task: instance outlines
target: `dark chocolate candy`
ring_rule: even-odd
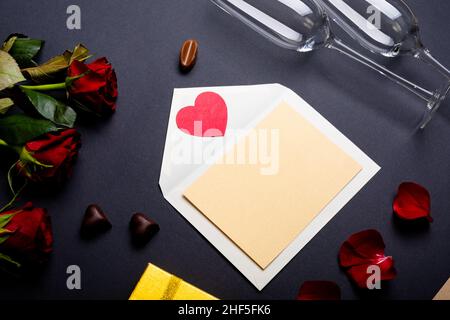
[[[133,242],[139,245],[145,244],[160,230],[159,226],[156,222],[149,218],[145,215],[141,213],[135,213],[132,217],[130,221],[129,227],[131,232]]]
[[[196,62],[198,53],[198,42],[195,40],[191,39],[184,42],[180,52],[180,67],[181,71],[185,72],[189,72],[194,66]]]
[[[112,225],[103,211],[98,205],[92,204],[87,207],[82,223],[81,227],[81,231],[82,235],[90,237],[106,231],[111,229]]]

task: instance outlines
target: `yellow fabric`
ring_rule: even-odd
[[[129,299],[130,300],[218,300],[215,297],[199,289],[177,277],[172,275],[152,264],[149,264],[134,290]]]

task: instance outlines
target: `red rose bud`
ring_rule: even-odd
[[[341,291],[338,285],[331,281],[305,281],[301,287],[298,295],[296,300],[303,300],[312,301],[316,300],[320,301],[335,300],[341,300]]]
[[[81,145],[80,140],[80,134],[74,129],[67,129],[61,131],[48,133],[34,140],[27,142],[24,147],[26,157],[21,157],[16,166],[19,174],[31,181],[37,183],[60,184],[72,175],[73,166],[78,154],[79,149]]]
[[[68,69],[67,77],[72,78],[82,76],[68,85],[69,97],[81,105],[86,109],[95,113],[101,116],[112,114],[116,108],[116,102],[118,94],[116,73],[106,58],[100,58],[88,65],[76,60],[72,62]]]
[[[429,192],[422,186],[416,183],[412,182],[405,182],[399,185],[398,192],[393,203],[393,210],[397,217],[404,220],[416,220],[425,218],[430,222],[434,221],[430,215],[431,200]]]
[[[0,260],[15,261],[12,263],[29,264],[41,264],[45,262],[52,250],[53,237],[50,219],[45,209],[33,207],[32,203],[28,203],[20,209],[0,213]]]
[[[367,288],[367,280],[374,274],[370,267],[372,266],[379,267],[380,273],[380,281],[395,279],[396,273],[394,266],[393,258],[389,256],[385,256],[385,245],[382,237],[377,230],[367,230],[352,235],[348,240],[344,242],[339,251],[339,262],[341,267],[345,268],[348,276],[361,288]]]

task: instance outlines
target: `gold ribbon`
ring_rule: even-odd
[[[177,292],[182,281],[181,279],[173,275],[170,278],[169,282],[161,298],[161,300],[173,300],[174,297]]]

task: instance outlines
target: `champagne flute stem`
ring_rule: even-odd
[[[450,70],[448,69],[435,58],[432,56],[429,50],[423,47],[422,47],[415,52],[414,57],[419,59],[432,66],[444,76],[448,79],[450,79]]]
[[[335,38],[326,46],[329,48],[334,49],[360,63],[376,71],[412,92],[413,93],[423,100],[427,102],[433,97],[433,93],[411,82],[389,70],[383,66],[359,53],[342,42],[340,39]]]

